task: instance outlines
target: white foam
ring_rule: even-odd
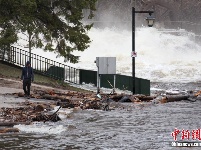
[[[151,91],[164,91],[164,89],[158,88],[150,88]]]
[[[60,108],[60,109],[58,108],[61,106],[58,106],[54,107],[54,110],[50,112],[53,113],[55,112],[59,109],[58,113],[57,111],[57,113],[60,118],[63,119],[67,118],[68,114],[72,113],[73,111],[73,109],[65,108]]]
[[[33,133],[50,134],[59,134],[63,132],[64,131],[66,131],[66,128],[62,125],[58,125],[54,123],[48,122],[44,123],[40,122],[34,122],[33,124],[29,125],[16,125],[14,126],[20,130],[20,131],[29,133]],[[57,113],[62,120],[67,118],[67,115],[73,112],[73,110],[72,109],[64,108],[60,108],[60,109],[58,108],[61,106],[58,106],[54,107],[54,110],[49,112],[51,114],[52,114],[58,110],[59,109]]]
[[[75,84],[71,84],[71,86],[72,86],[86,90],[90,91],[97,92],[97,87],[95,85],[91,84],[87,84],[83,83],[82,85]],[[111,87],[110,89],[108,88],[100,87],[100,91],[104,93],[108,93],[108,94],[113,92],[113,90]],[[115,88],[115,93],[122,94],[120,93],[131,94],[131,91],[125,90],[121,90],[117,88]]]
[[[63,125],[51,125],[43,123],[34,123],[30,125],[15,125],[14,127],[19,129],[20,131],[29,133],[33,133],[48,134],[59,134],[67,130],[66,129]]]
[[[201,47],[193,41],[191,40],[192,34],[182,30],[182,35],[174,35],[170,33],[157,30],[156,28],[148,28],[144,27],[136,30],[136,50],[137,54],[136,61],[136,77],[148,79],[152,81],[168,82],[170,81],[175,82],[192,82],[200,80],[201,68],[200,69],[201,63],[200,59],[201,57]],[[131,31],[106,28],[104,29],[99,29],[93,28],[89,31],[89,35],[92,41],[90,47],[83,52],[74,51],[74,54],[80,56],[80,62],[76,64],[66,63],[68,65],[78,68],[93,70],[97,70],[96,63],[95,65],[94,60],[98,57],[117,57],[117,73],[123,74],[131,76],[132,68],[132,60],[131,56],[132,46],[132,35]],[[56,54],[49,52],[45,52],[41,49],[34,49],[33,53],[47,57],[56,61],[63,62],[63,58],[56,58]],[[27,43],[21,40],[21,45]]]

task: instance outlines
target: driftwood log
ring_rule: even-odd
[[[166,101],[168,102],[172,102],[184,100],[188,100],[189,96],[190,95],[169,95],[171,96],[166,96]]]
[[[155,96],[143,96],[139,97],[139,100],[149,102],[151,100],[155,99],[157,97]]]
[[[184,95],[169,95],[165,96],[159,96],[152,100],[153,103],[163,103],[174,102],[178,101],[187,100],[191,102],[195,102],[197,99],[197,97],[196,96]]]
[[[19,129],[17,128],[0,128],[0,133],[8,133],[15,132],[19,132]]]

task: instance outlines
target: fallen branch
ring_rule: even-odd
[[[58,111],[60,110],[61,106],[60,106],[57,111],[53,113],[53,114],[49,116],[45,122],[47,121],[51,121],[55,122],[61,120],[57,114]]]
[[[0,122],[0,126],[6,126],[13,127],[15,125],[23,124],[24,125],[28,125],[32,123],[30,122]]]

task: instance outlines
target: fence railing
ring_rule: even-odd
[[[35,72],[57,79],[62,80],[73,83],[78,84],[79,84],[79,69],[74,68],[70,66],[55,61],[39,55],[32,53],[31,54],[27,51],[13,46],[11,46],[9,52],[10,56],[8,57],[4,56],[3,59],[8,62],[16,65],[22,67],[25,65],[28,60],[30,60],[32,68],[33,68]]]
[[[133,89],[133,83],[132,85],[133,78],[130,76],[116,74],[115,87],[121,90],[125,90],[132,91]],[[90,83],[95,85],[96,87],[97,85],[97,71],[88,70],[80,69],[80,84],[85,83]],[[135,93],[139,94],[150,95],[150,80],[139,78],[135,78]],[[114,75],[109,74],[105,74],[100,76],[101,80],[100,83],[100,87],[109,88],[111,89],[114,84]]]
[[[31,55],[29,52],[16,47],[11,46],[8,55],[10,56],[1,56],[0,59],[18,66],[23,67],[29,59],[30,61],[31,60],[31,66],[33,67],[34,71],[47,76],[57,79],[66,81],[71,83],[78,84],[87,83],[91,83],[95,85],[96,87],[97,81],[97,72],[95,71],[79,69],[74,68],[70,66],[66,65],[63,64],[39,55],[31,53]],[[122,90],[127,90],[132,91],[133,87],[132,82],[132,77],[128,76],[120,75],[116,74],[116,88],[118,88]],[[136,88],[134,89],[136,89],[135,93],[141,94],[150,95],[150,81],[145,79],[137,78],[135,78],[136,82],[135,84]],[[108,88],[112,88],[110,84],[114,85],[114,80],[113,75],[101,75],[101,81],[100,86],[103,87]]]

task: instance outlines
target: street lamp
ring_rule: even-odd
[[[136,54],[135,51],[135,13],[148,13],[149,15],[146,19],[148,26],[151,27],[153,26],[155,19],[153,16],[151,16],[154,11],[135,11],[135,9],[136,8],[132,7],[132,54]],[[137,94],[135,92],[135,56],[132,56],[132,72],[133,88],[133,94]]]

